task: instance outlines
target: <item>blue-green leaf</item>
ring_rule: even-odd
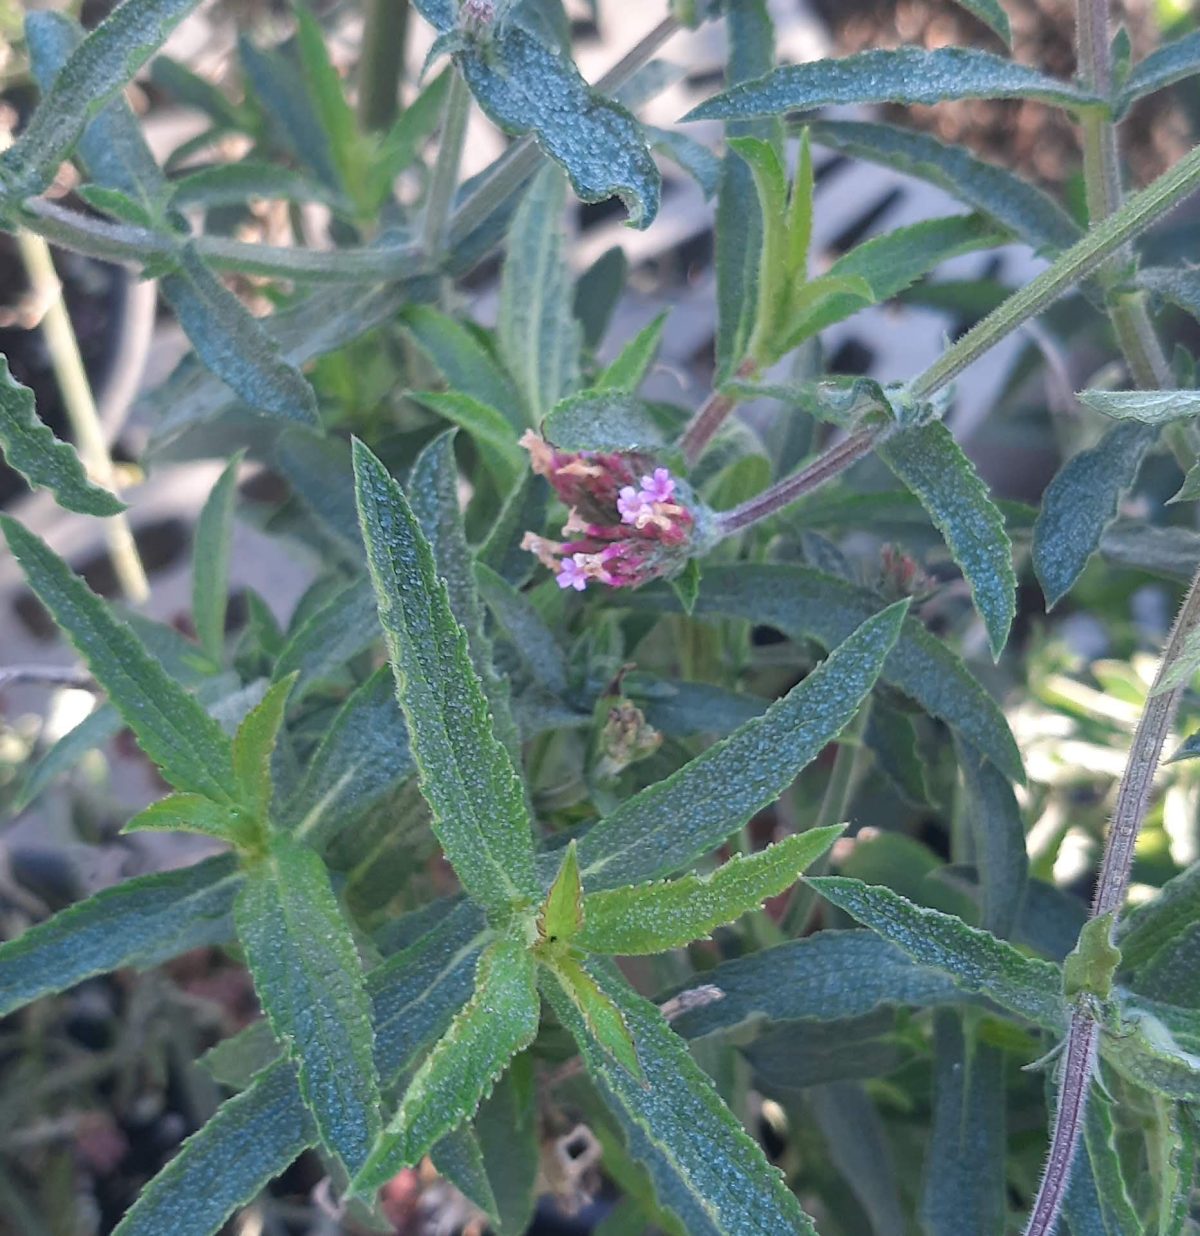
[[[192,595],[193,622],[201,646],[215,664],[220,664],[224,647],[226,609],[228,598],[230,542],[237,489],[237,475],[242,456],[238,453],[230,462],[219,477],[201,511],[197,523],[193,546]]]
[[[668,1027],[657,1009],[635,993],[609,965],[595,964],[589,968],[601,989],[618,1007],[636,1043],[645,1078],[637,1077],[616,1062],[591,1034],[581,1014],[556,983],[546,982],[542,987],[555,1012],[576,1039],[589,1073],[618,1122],[631,1155],[647,1169],[660,1204],[678,1216],[690,1236],[761,1236],[765,1233],[815,1233],[815,1228],[777,1169],[768,1163],[760,1147],[748,1137],[682,1042]]]
[[[234,782],[230,741],[200,704],[169,676],[129,629],[47,545],[6,515],[0,519],[8,544],[24,571],[32,589],[75,645],[138,739],[140,745],[176,789],[203,794],[219,802],[230,802]]]
[[[1062,467],[1046,489],[1033,535],[1033,564],[1049,608],[1053,606],[1070,590],[1099,544],[1102,533],[1115,517],[1122,493],[1134,482],[1143,458],[1158,436],[1155,428],[1128,421],[1112,427],[1096,445],[1077,454]]]
[[[13,379],[6,358],[0,354],[0,449],[8,466],[21,474],[32,487],[49,489],[60,506],[79,513],[100,516],[112,515],[124,509],[124,504],[111,492],[90,482],[77,452],[68,444],[57,439],[52,430],[36,415],[33,391]]]
[[[1045,193],[1005,169],[982,160],[963,147],[948,145],[925,133],[877,123],[817,120],[810,125],[811,140],[853,156],[879,163],[936,185],[1030,244],[1037,251],[1050,253],[1067,248],[1080,238],[1080,229],[1067,212]]]
[[[754,323],[763,223],[751,172],[744,160],[729,152],[723,159],[717,199],[715,268],[717,287],[717,381],[727,380],[746,358],[746,348]],[[746,0],[727,9],[726,23],[729,46],[726,80],[730,86],[767,74],[775,60],[774,28],[765,0]],[[730,126],[731,135],[747,134],[766,139],[782,149],[782,130],[777,120],[738,122]]]
[[[416,1165],[435,1142],[471,1116],[515,1054],[530,1044],[537,1031],[540,1016],[532,952],[521,942],[498,938],[479,960],[475,992],[417,1072],[397,1112],[351,1186],[353,1192],[365,1194],[378,1188],[403,1167]]]
[[[965,991],[979,994],[1047,1029],[1062,1030],[1065,1018],[1061,973],[1055,964],[1025,956],[1010,945],[952,915],[916,905],[887,888],[871,886],[847,877],[808,877],[809,883],[824,897],[895,944],[918,963],[946,973]]]
[[[965,794],[963,808],[979,875],[981,894],[980,926],[1001,938],[1012,935],[1022,908],[1028,875],[1028,859],[1024,826],[1016,798],[1009,781],[968,743],[959,739],[956,745]]]
[[[258,412],[288,421],[310,424],[318,423],[315,392],[297,368],[285,358],[278,344],[204,263],[191,244],[182,246],[175,259],[173,272],[162,279],[161,287],[201,360],[250,406]]]
[[[589,88],[570,58],[544,44],[514,21],[502,24],[478,51],[471,47],[455,54],[464,77],[484,112],[507,133],[533,133],[540,147],[567,172],[577,197],[591,203],[617,195],[627,207],[631,226],[647,228],[658,213],[661,180],[640,124],[625,108]]]
[[[554,636],[533,604],[502,577],[485,564],[479,561],[475,569],[481,596],[495,617],[501,632],[511,642],[535,681],[555,696],[562,697],[567,691],[567,669],[565,657]]]
[[[1147,267],[1137,271],[1136,284],[1177,305],[1200,320],[1200,274],[1188,267]]]
[[[580,838],[580,864],[586,888],[610,888],[684,868],[723,841],[755,813],[775,800],[809,762],[844,729],[870,692],[898,636],[907,605],[903,601],[871,617],[833,651],[823,664],[765,712],[670,776],[627,800]]]
[[[314,753],[306,762],[304,775],[280,815],[296,836],[315,849],[322,850],[336,833],[347,827],[415,771],[390,669],[384,666],[349,696],[325,731]]]
[[[73,51],[39,104],[16,145],[0,158],[0,183],[6,196],[17,199],[35,195],[48,187],[90,119],[113,96],[123,89],[167,38],[173,28],[194,8],[197,0],[123,0]]]
[[[466,634],[452,615],[446,584],[436,576],[432,553],[399,486],[369,450],[355,442],[356,491],[370,566],[412,749],[420,774],[422,790],[434,811],[434,829],[465,887],[487,908],[505,912],[516,901],[536,896],[538,889],[533,863],[532,836],[524,793],[507,750],[495,737],[485,695],[469,659]]]
[[[291,636],[280,652],[274,671],[276,678],[297,674],[293,697],[298,700],[315,684],[341,672],[350,660],[371,647],[381,636],[374,593],[368,579],[359,579],[336,592],[323,604],[314,610]]]
[[[1126,391],[1086,390],[1078,394],[1079,401],[1093,410],[1115,419],[1136,421],[1146,425],[1158,426],[1181,419],[1191,419],[1200,414],[1200,391],[1172,389],[1155,391],[1130,390]]]
[[[812,569],[797,565],[739,565],[707,567],[695,613],[742,617],[797,638],[813,638],[828,648],[835,646],[879,608],[880,600],[873,593]],[[899,640],[884,665],[882,679],[917,701],[926,711],[964,735],[1012,780],[1025,782],[1020,754],[1002,712],[953,651],[912,618],[905,621]],[[621,599],[629,605],[661,608],[670,603],[666,593],[641,592]]]
[[[601,391],[585,391],[562,400],[545,419],[543,431],[548,441],[566,451],[595,451],[660,450],[665,444],[664,434],[645,402],[621,390],[612,389]]]
[[[474,1124],[495,1198],[502,1232],[507,1236],[526,1232],[532,1221],[537,1198],[537,1184],[540,1163],[539,1122],[534,1090],[535,1079],[532,1061],[528,1054],[518,1057],[496,1085],[492,1095],[481,1104]]]
[[[1005,1053],[999,1048],[980,1041],[965,1030],[962,1017],[957,1011],[940,1010],[935,1014],[933,1052],[935,1076],[932,1131],[926,1155],[921,1214],[923,1230],[930,1236],[957,1236],[964,1232],[999,1233],[1005,1227],[1006,1203]]]
[[[294,1159],[317,1141],[316,1127],[300,1098],[292,1065],[279,1061],[257,1076],[246,1092],[227,1100],[199,1131],[188,1138],[163,1170],[144,1188],[135,1203],[114,1231],[115,1236],[211,1236],[238,1207],[248,1204],[271,1179],[283,1172]]]
[[[409,398],[466,431],[477,443],[501,490],[509,490],[528,465],[528,457],[520,446],[512,425],[502,412],[461,391],[440,392],[409,392]]]
[[[235,909],[237,930],[261,1002],[274,1032],[297,1067],[301,1092],[327,1148],[353,1172],[362,1165],[380,1129],[379,1085],[373,1055],[374,1043],[362,970],[350,930],[339,909],[325,866],[317,854],[283,834],[272,839],[269,852],[247,868]]]
[[[973,597],[987,628],[993,657],[998,658],[1005,645],[1016,607],[1016,579],[1012,564],[1012,548],[1003,519],[974,468],[943,423],[933,421],[921,426],[902,429],[879,444],[876,452],[904,484],[921,500],[971,587]]]
[[[891,50],[872,50],[837,59],[826,59],[777,68],[763,77],[731,88],[693,109],[684,120],[743,119],[842,104],[894,103],[927,105],[950,100],[973,98],[1022,98],[1072,108],[1099,105],[1100,99],[1070,83],[1059,81],[1008,59],[976,49],[945,47],[932,50],[907,47]]]
[[[1081,1142],[1075,1158],[1063,1206],[1063,1215],[1072,1236],[1142,1236],[1146,1231],[1130,1201],[1120,1159],[1114,1141],[1114,1129],[1108,1102],[1094,1085],[1086,1106]]]
[[[1136,100],[1200,72],[1200,31],[1193,31],[1157,48],[1133,67],[1120,92],[1115,110],[1117,118],[1123,115]]]
[[[511,378],[477,336],[456,320],[427,305],[413,305],[406,308],[399,318],[401,325],[442,374],[451,390],[467,395],[503,413],[514,430],[514,438],[528,422],[521,398]]]
[[[0,1017],[41,996],[62,991],[90,977],[124,967],[148,969],[183,952],[227,940],[233,931],[229,913],[242,879],[231,856],[219,856],[179,870],[127,880],[67,908],[0,946]]]
[[[528,422],[536,424],[577,384],[582,329],[572,314],[571,286],[562,221],[565,204],[565,182],[553,167],[544,169],[527,191],[510,227],[500,293],[497,330],[500,352],[523,397]]]

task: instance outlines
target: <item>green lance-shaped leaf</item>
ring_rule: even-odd
[[[580,840],[580,865],[585,887],[603,890],[683,868],[719,844],[758,811],[771,803],[850,721],[873,686],[898,635],[908,603],[902,601],[867,620],[800,684],[770,708],[667,778],[643,790],[592,827]]]
[[[938,420],[920,426],[902,429],[877,447],[877,453],[901,481],[922,501],[970,586],[975,603],[985,623],[993,656],[998,658],[1005,645],[1016,607],[1016,579],[1012,564],[1012,548],[1002,516],[994,504],[985,485],[947,427]]]
[[[797,639],[811,638],[832,649],[880,607],[878,595],[812,568],[777,564],[761,565],[739,564],[728,566],[707,566],[695,614],[722,614],[769,626]],[[926,711],[965,736],[1013,781],[1025,781],[1019,752],[1001,710],[950,648],[926,630],[916,619],[908,618],[880,676],[922,706]],[[664,592],[641,590],[620,599],[632,607],[661,609],[672,603]]]
[[[207,1236],[219,1230],[236,1209],[251,1202],[271,1179],[283,1172],[302,1152],[317,1143],[317,1132],[311,1116],[301,1101],[292,1064],[280,1060],[258,1075],[243,1093],[225,1101],[208,1123],[186,1140],[162,1170],[143,1189],[136,1202],[114,1230],[114,1236]]]
[[[1087,920],[1082,928],[1076,945],[1063,961],[1063,990],[1066,1000],[1074,1002],[1080,995],[1090,995],[1101,1001],[1110,999],[1117,970],[1121,962],[1121,951],[1113,945],[1111,938],[1114,914],[1110,912]]]
[[[431,1149],[430,1156],[436,1170],[491,1220],[492,1224],[499,1224],[498,1206],[483,1157],[482,1148],[471,1124],[465,1123],[446,1135]]]
[[[1120,92],[1115,110],[1118,119],[1138,99],[1200,72],[1200,31],[1193,31],[1156,49],[1133,67]]]
[[[318,202],[344,213],[347,208],[346,201],[327,186],[302,173],[278,164],[246,158],[238,163],[217,164],[195,170],[172,180],[171,205],[178,209],[197,207],[205,209],[243,206],[252,198],[270,201]]]
[[[338,832],[348,827],[415,772],[402,715],[395,697],[395,683],[390,667],[384,666],[347,698],[306,763],[304,775],[279,815],[296,836],[320,851]]]
[[[1200,921],[1200,864],[1194,864],[1163,885],[1152,899],[1134,907],[1117,925],[1115,939],[1121,950],[1123,966],[1136,971],[1150,962],[1182,935],[1185,930]]]
[[[1078,398],[1085,406],[1115,419],[1136,421],[1146,425],[1156,426],[1200,415],[1200,391],[1191,390],[1131,391],[1086,390],[1078,394]]]
[[[537,425],[555,404],[576,386],[582,329],[572,314],[571,285],[562,220],[565,203],[565,181],[555,168],[549,166],[540,173],[527,191],[509,229],[505,262],[501,282],[497,332],[500,354],[522,394],[527,421]]]
[[[467,540],[459,496],[459,475],[453,449],[455,433],[452,429],[437,436],[421,450],[408,476],[407,489],[411,509],[433,552],[437,574],[445,581],[452,615],[466,633],[470,658],[492,713],[494,734],[507,748],[516,768],[520,761],[520,742],[512,716],[508,681],[495,671],[492,642],[485,629],[485,611],[476,585],[473,554]]]
[[[272,793],[271,760],[284,719],[284,713],[290,691],[294,684],[294,675],[273,684],[258,704],[248,713],[239,726],[233,741],[233,760],[239,804],[258,821],[265,821],[270,806]]]
[[[583,902],[583,924],[574,942],[588,951],[613,955],[648,954],[683,945],[711,934],[716,927],[732,921],[791,886],[802,871],[824,853],[845,828],[841,824],[793,835],[756,853],[731,859],[707,875],[690,875],[674,880],[615,888],[586,895]]]
[[[591,1036],[613,1059],[634,1076],[643,1076],[635,1045],[623,1015],[615,1003],[601,988],[576,955],[564,950],[551,950],[543,957],[545,973],[542,985],[553,984],[570,1000],[583,1020]]]
[[[590,88],[568,56],[550,48],[515,21],[499,24],[481,49],[467,48],[454,56],[474,96],[488,117],[510,134],[533,133],[540,147],[568,173],[575,194],[584,202],[597,202],[617,195],[627,207],[631,226],[647,228],[658,213],[661,180],[640,124],[626,109]]]
[[[90,119],[113,96],[123,89],[167,38],[173,28],[194,8],[197,0],[124,0],[93,30],[71,54],[51,87],[44,95],[16,145],[0,158],[0,184],[5,195],[15,199],[36,195],[48,187]]]
[[[582,888],[577,855],[577,842],[573,839],[568,845],[558,872],[539,913],[537,925],[539,938],[551,944],[572,941],[578,932],[583,920]]]
[[[785,349],[851,314],[863,304],[891,299],[944,262],[958,256],[1007,243],[1010,236],[977,213],[926,220],[876,236],[854,247],[831,265],[825,275],[808,285],[812,303],[796,305],[794,312],[798,320],[785,338]],[[864,300],[862,284],[869,294]]]
[[[194,539],[192,579],[192,616],[199,642],[214,664],[220,664],[223,653],[229,582],[230,543],[237,490],[237,474],[242,456],[238,452],[223,471],[200,512]]]
[[[328,872],[318,854],[283,834],[273,838],[269,852],[247,868],[235,910],[237,930],[261,1002],[273,1031],[297,1066],[301,1092],[327,1148],[352,1172],[362,1166],[379,1131],[380,1100],[369,1004],[358,954],[331,887]]]
[[[79,513],[100,516],[113,515],[124,509],[124,505],[113,493],[89,481],[77,452],[68,444],[56,438],[52,430],[37,417],[33,392],[13,378],[6,358],[0,354],[0,449],[8,466],[20,473],[31,486],[48,489],[60,506]]]
[[[958,1236],[962,1232],[997,1233],[1004,1229],[1006,1208],[1005,1052],[970,1035],[959,1011],[939,1010],[934,1017],[934,1099],[932,1133],[927,1151],[921,1213],[923,1230],[930,1236]]]
[[[1154,1013],[1146,1009],[1125,1006],[1117,1032],[1101,1034],[1102,1057],[1119,1073],[1137,1086],[1172,1100],[1193,1103],[1200,1102],[1200,1055],[1185,1049],[1176,1039],[1170,1028]]]
[[[837,59],[827,59],[780,67],[756,80],[737,85],[699,105],[683,118],[688,121],[742,119],[843,104],[885,103],[928,104],[967,98],[1023,98],[1074,109],[1101,104],[1098,98],[1069,83],[1062,82],[1000,56],[973,49],[950,47],[929,50],[906,47],[894,50],[872,50]]]
[[[1045,193],[1003,168],[982,160],[963,147],[948,145],[925,133],[871,122],[817,120],[808,127],[813,141],[858,158],[881,164],[934,184],[1031,245],[1036,251],[1051,253],[1067,248],[1080,238],[1080,228],[1065,210]]]
[[[660,1204],[678,1217],[689,1236],[760,1236],[764,1233],[815,1233],[815,1229],[778,1170],[768,1163],[760,1147],[747,1135],[681,1041],[671,1030],[655,1007],[637,995],[611,966],[594,962],[588,967],[600,988],[619,1009],[634,1040],[644,1075],[640,1078],[618,1064],[592,1034],[578,1009],[556,982],[543,983],[543,990],[559,1018],[577,1040],[588,1072],[619,1125],[631,1156],[647,1169]]]
[[[122,834],[143,831],[172,831],[189,832],[208,836],[238,846],[251,846],[257,836],[254,820],[228,804],[218,803],[200,794],[188,793],[176,793],[159,800],[136,814],[122,827]]]
[[[1077,454],[1062,467],[1046,489],[1034,531],[1032,556],[1034,568],[1050,608],[1070,590],[1099,544],[1104,530],[1115,518],[1121,494],[1134,482],[1143,458],[1158,437],[1155,428],[1129,421],[1112,427],[1096,445]]]
[[[645,378],[657,354],[667,316],[665,310],[644,327],[624,347],[621,352],[595,379],[594,390],[615,390],[631,393],[635,392]]]
[[[435,831],[465,888],[489,910],[505,913],[514,902],[537,897],[531,829],[522,787],[506,748],[497,740],[479,679],[469,661],[466,635],[451,613],[446,584],[436,576],[432,553],[399,486],[367,448],[355,442],[356,490],[364,538],[401,704],[408,726],[411,750],[418,766],[422,790],[433,810]]]
[[[950,974],[914,963],[903,951],[870,930],[823,931],[734,959],[705,972],[680,993],[681,1010],[672,1023],[677,1032],[690,1039],[721,1033],[737,1036],[754,1033],[762,1023],[820,1020],[839,1021],[864,1017],[885,1006],[927,1007],[961,1002],[965,996]],[[704,1000],[705,988],[721,992],[719,1000]]]
[[[413,305],[405,308],[399,319],[400,325],[442,374],[451,390],[471,397],[481,403],[502,412],[514,430],[514,438],[528,422],[521,397],[513,381],[478,335],[456,320],[427,305]]]
[[[746,162],[735,154],[727,153],[723,159],[717,197],[715,270],[717,289],[717,335],[716,342],[718,381],[729,379],[746,357],[746,347],[752,331],[757,301],[763,222],[753,178]],[[725,78],[731,85],[754,79],[769,71],[776,60],[773,24],[765,0],[747,0],[728,8],[725,21],[729,47]],[[769,140],[782,148],[782,126],[774,119],[734,123],[730,128],[731,136],[748,135]]]
[[[234,784],[230,741],[200,704],[166,673],[135,636],[63,561],[41,541],[8,516],[0,519],[8,544],[23,569],[30,586],[85,659],[91,671],[133,731],[144,751],[159,767],[164,777],[178,789],[202,794],[218,802],[231,803]]]
[[[983,931],[971,927],[952,915],[916,905],[888,889],[845,877],[809,877],[809,882],[822,896],[898,946],[915,961],[946,973],[965,991],[981,995],[1045,1028],[1061,1031],[1065,1015],[1059,968],[1051,963],[1024,956],[1012,946]]]
[[[319,421],[314,390],[296,367],[284,355],[278,343],[209,269],[192,244],[184,244],[176,256],[173,271],[162,279],[161,288],[202,361],[254,410],[281,420],[315,425]]]
[[[233,857],[224,854],[183,869],[127,880],[65,909],[0,945],[0,1016],[4,1016],[39,997],[63,991],[88,978],[126,967],[145,970],[191,949],[224,942],[232,935],[231,909],[242,880]]]
[[[511,1059],[531,1043],[538,1029],[539,1009],[533,955],[523,943],[501,937],[492,944],[479,960],[474,996],[456,1017],[415,1075],[396,1114],[351,1186],[352,1193],[371,1194],[403,1167],[415,1165],[439,1139],[473,1115]]]
[[[409,398],[439,415],[464,430],[476,441],[487,464],[502,491],[510,489],[528,465],[528,456],[519,445],[511,424],[502,412],[460,391],[432,392],[409,392]]]
[[[275,678],[296,674],[293,702],[299,702],[313,686],[327,679],[337,679],[344,673],[347,663],[379,641],[381,634],[374,591],[369,578],[361,577],[336,592],[310,613],[289,637],[281,650],[274,668]]]

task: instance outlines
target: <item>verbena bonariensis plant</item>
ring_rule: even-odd
[[[1005,650],[1017,605],[1011,529],[1029,531],[1025,508],[997,505],[942,420],[955,377],[1057,300],[1082,287],[1079,312],[1106,315],[1136,390],[1085,390],[1082,403],[1117,422],[1055,477],[1032,524],[1031,566],[1052,605],[1072,590],[1160,436],[1188,471],[1180,499],[1197,493],[1191,359],[1166,362],[1150,302],[1200,310],[1200,284],[1189,268],[1142,268],[1130,244],[1200,184],[1200,151],[1126,198],[1115,127],[1137,99],[1200,72],[1200,34],[1187,35],[1131,65],[1102,0],[1078,0],[1079,73],[1066,82],[984,50],[904,48],[778,68],[763,0],[680,4],[593,89],[577,73],[558,3],[419,0],[448,64],[398,113],[405,5],[372,3],[354,114],[314,17],[299,7],[287,53],[241,47],[246,97],[236,104],[168,59],[150,66],[161,87],[209,115],[209,131],[160,169],[121,94],[193,0],[126,0],[89,35],[55,13],[29,14],[26,45],[43,97],[0,164],[0,216],[34,270],[46,241],[153,274],[195,349],[153,399],[152,462],[234,454],[196,528],[193,641],[140,618],[131,627],[14,518],[3,529],[27,579],[173,791],[125,826],[202,833],[227,851],[180,871],[133,879],[58,913],[0,947],[0,1010],[7,1013],[94,975],[237,939],[266,1017],[205,1057],[212,1076],[239,1091],[182,1146],[124,1215],[119,1233],[210,1234],[308,1148],[321,1154],[351,1222],[371,1223],[381,1185],[428,1156],[503,1232],[525,1231],[537,1195],[540,1110],[583,1116],[623,1197],[609,1230],[747,1234],[814,1231],[801,1197],[833,1232],[1001,1233],[1026,1210],[1029,1233],[1189,1231],[1200,1094],[1199,867],[1186,870],[1125,915],[1134,852],[1165,742],[1200,658],[1200,594],[1189,588],[1131,742],[1090,912],[1030,871],[1018,793],[1025,771],[1004,714],[957,653],[909,608],[933,586],[913,561],[889,549],[870,587],[816,530],[931,522],[965,580],[994,658]],[[683,162],[717,197],[717,372],[713,393],[695,413],[638,398],[663,331],[657,319],[602,367],[595,358],[624,270],[606,257],[572,289],[561,226],[567,180],[585,202],[620,196],[635,227],[650,226],[660,203],[654,148]],[[907,383],[816,376],[781,385],[767,371],[837,321],[904,292],[950,257],[1019,241],[1049,262]],[[1084,151],[1086,223],[1013,174],[911,129],[799,117],[837,103],[935,103],[971,98],[1032,98],[1076,117]],[[810,278],[814,143],[894,167],[947,189],[971,209],[871,238]],[[318,548],[324,569],[285,630],[252,592],[244,634],[227,639],[228,540],[242,450],[291,484],[278,535]],[[648,130],[611,93],[640,101],[661,77],[639,72],[679,25],[723,20],[729,40],[728,87],[684,118],[729,122],[721,159],[684,136]],[[71,510],[119,521],[123,504],[49,431],[6,366],[0,376],[0,439],[8,463]],[[239,242],[195,222],[252,196],[324,204],[336,222],[332,249]],[[951,867],[898,831],[841,843],[838,874],[796,878],[829,850],[863,785],[892,815],[949,821]],[[494,331],[447,313],[448,286],[502,244],[505,259]],[[459,163],[471,101],[518,141],[481,177],[459,185]],[[1125,523],[1109,556],[1196,562],[1190,535]],[[60,741],[27,773],[21,804],[115,728],[115,716]],[[782,1172],[742,1128],[751,1080],[785,1134]],[[217,276],[231,270],[273,281],[283,308],[255,319]],[[770,452],[729,414],[751,397],[783,406]],[[232,131],[255,145],[245,163],[191,169],[188,157]],[[45,196],[64,160],[78,164],[90,215]],[[852,475],[792,508],[870,456],[904,488],[857,488]],[[999,0],[961,1],[1003,43],[1010,31]],[[429,865],[428,824],[462,889],[450,896]],[[750,819],[773,806],[778,840],[758,849]],[[1033,1129],[1050,1111],[1050,1150],[1039,1185]],[[653,954],[656,968],[632,970],[652,1004],[610,959]],[[416,206],[393,194],[401,172],[424,174]],[[927,1167],[919,1188],[898,1171],[917,1144]],[[749,638],[751,624],[788,637],[777,656]],[[832,425],[832,445],[813,451],[813,423]],[[670,954],[736,921],[709,946]],[[751,679],[778,699],[729,690]],[[828,773],[808,766],[838,741]],[[790,889],[781,913],[756,908]]]

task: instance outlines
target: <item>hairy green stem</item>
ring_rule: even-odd
[[[1200,147],[1196,148],[1141,192],[1133,195],[1117,213],[1097,223],[1082,239],[1058,257],[1054,264],[1007,300],[962,337],[909,386],[912,396],[919,400],[929,399],[990,349],[1102,265],[1105,260],[1200,187]]]
[[[420,248],[434,262],[442,250],[454,194],[457,185],[471,97],[470,92],[456,65],[451,70],[452,75],[445,107],[444,121],[438,153],[430,182],[423,213]]]
[[[399,114],[398,95],[404,66],[410,10],[409,0],[369,0],[363,31],[358,88],[358,118],[365,131],[381,131],[391,126]]]
[[[112,460],[49,247],[42,238],[22,229],[15,236],[35,300],[44,307],[41,324],[55,377],[83,464],[94,481],[108,490],[116,490]],[[149,597],[149,584],[129,523],[122,512],[104,519],[104,528],[117,581],[127,599],[138,605]]]
[[[216,269],[316,282],[378,282],[408,278],[420,273],[427,266],[418,248],[412,245],[372,248],[317,250],[249,244],[217,236],[197,236],[194,242],[199,253]],[[169,261],[180,243],[180,238],[133,225],[94,218],[39,197],[25,202],[19,217],[28,230],[61,247],[118,264],[140,268],[154,260]]]

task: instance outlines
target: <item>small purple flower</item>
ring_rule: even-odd
[[[645,502],[670,502],[675,494],[675,482],[671,477],[668,469],[664,467],[657,467],[652,476],[645,476],[641,477],[642,497]]]
[[[585,569],[586,554],[576,553],[563,559],[556,578],[560,589],[573,588],[577,591],[584,591],[589,577]]]
[[[617,507],[623,523],[635,525],[646,504],[645,496],[631,486],[624,486],[619,492]]]

